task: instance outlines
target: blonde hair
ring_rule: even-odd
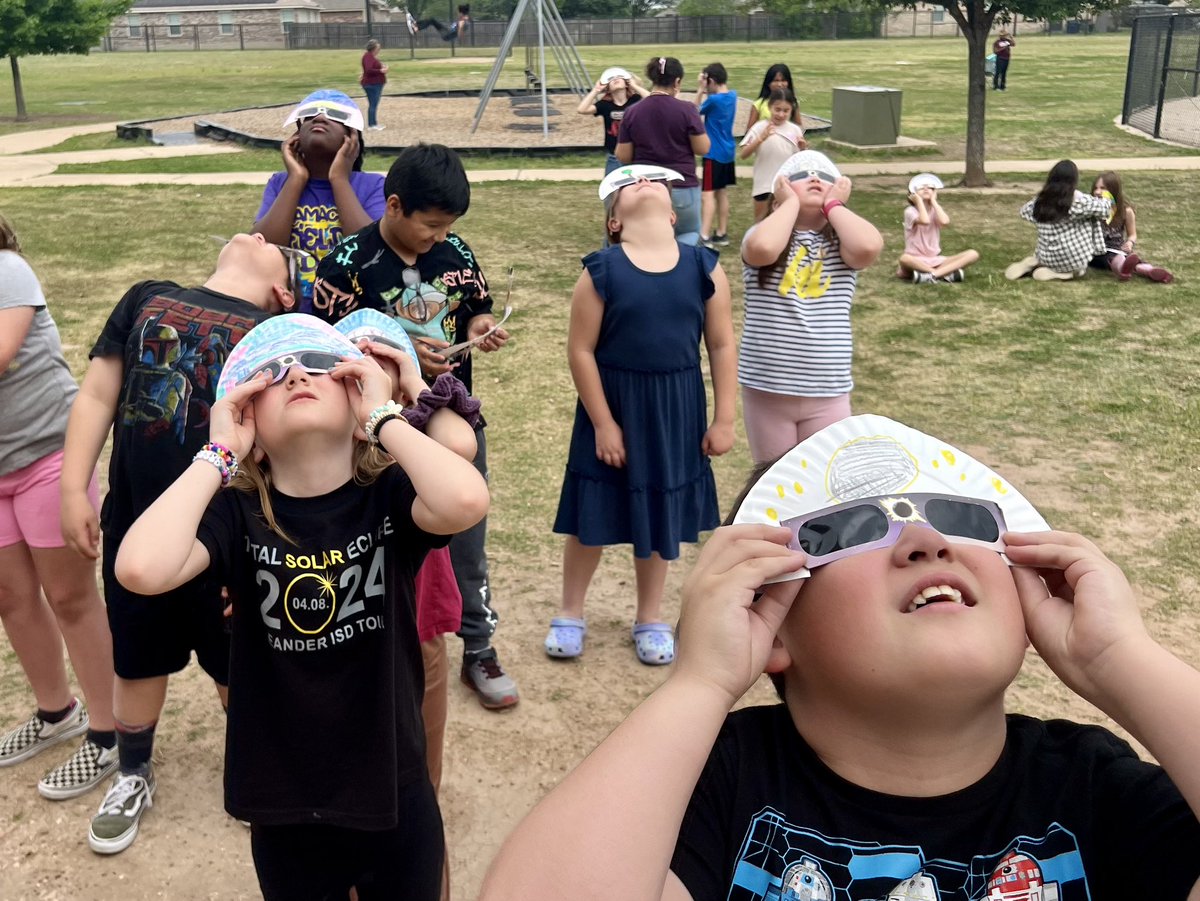
[[[240,461],[238,473],[231,483],[231,487],[249,493],[257,493],[262,512],[262,517],[269,529],[291,544],[298,543],[283,530],[276,519],[270,497],[271,473],[269,462],[264,456],[262,462],[255,462],[250,454],[247,459]],[[379,448],[362,441],[356,441],[353,450],[354,482],[359,485],[371,485],[394,461]]]
[[[21,254],[22,250],[14,229],[9,221],[2,215],[0,215],[0,250],[9,250]]]

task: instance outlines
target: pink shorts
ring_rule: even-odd
[[[7,475],[0,476],[0,549],[22,542],[33,548],[57,548],[64,547],[60,518],[61,495],[60,482],[63,451],[59,450]],[[97,479],[94,472],[87,491],[94,508],[99,509],[99,496]]]

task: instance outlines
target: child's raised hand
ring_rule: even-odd
[[[209,414],[210,422],[209,433],[211,442],[222,445],[232,451],[239,459],[243,459],[252,451],[256,432],[253,398],[272,384],[266,374],[261,374],[236,386],[213,404]]]
[[[773,193],[777,206],[781,206],[793,199],[798,202],[798,196],[792,187],[792,182],[785,176],[779,175],[776,179],[773,188]]]
[[[367,339],[361,339],[358,347],[367,355],[391,361],[397,367],[399,379],[393,384],[392,399],[404,406],[412,405],[420,394],[428,387],[422,378],[417,364],[409,354],[396,347]]]
[[[350,128],[329,169],[329,174],[331,179],[337,178],[348,179],[353,171],[353,166],[358,154],[359,142],[356,130]]]
[[[392,381],[376,359],[370,356],[364,356],[359,358],[343,358],[329,373],[332,378],[342,381],[359,423],[364,424],[374,410],[392,400]]]
[[[1074,533],[1051,531],[1032,533],[1006,533],[1006,555],[1015,566],[1013,574],[1031,643],[1051,668],[1068,686],[1093,703],[1103,692],[1098,684],[1124,651],[1143,648],[1149,640],[1133,592],[1121,569],[1104,555],[1092,542]]]
[[[596,457],[607,465],[617,468],[622,468],[625,464],[626,457],[622,429],[613,420],[604,425],[595,426],[596,442]]]
[[[848,203],[850,198],[852,185],[851,180],[845,176],[839,176],[825,195],[825,202],[836,199],[840,200],[844,203]]]
[[[298,177],[307,179],[308,171],[301,157],[300,144],[300,135],[298,131],[282,143],[282,152],[285,169],[289,177]]]
[[[682,588],[682,610],[679,628],[679,656],[675,665],[676,674],[712,684],[727,695],[730,706],[752,685],[768,665],[774,638],[804,582],[795,580],[763,586],[766,581],[799,570],[804,564],[804,553],[787,548],[792,536],[789,529],[762,524],[719,527],[704,546]]]

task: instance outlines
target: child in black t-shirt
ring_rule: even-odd
[[[1177,901],[1200,896],[1200,674],[1154,641],[1143,627],[1136,597],[1118,567],[1082,536],[1050,530],[1011,484],[961,451],[882,417],[857,415],[816,433],[756,478],[731,526],[715,531],[684,585],[678,660],[667,681],[536,807],[510,836],[484,882],[484,900],[561,898],[563,885],[545,874],[569,874],[573,898],[668,899],[1018,899],[1112,901],[1135,897]],[[1022,666],[1027,640],[1067,686],[1120,722],[1163,766],[1141,762],[1131,747],[1104,728],[1004,714],[1005,693]],[[728,712],[765,669],[776,683],[784,704]]]
[[[487,486],[472,464],[416,429],[393,400],[391,381],[378,363],[325,323],[300,313],[266,323],[250,333],[223,372],[211,418],[210,440],[187,470],[128,531],[115,568],[124,585],[142,593],[164,592],[208,570],[229,587],[233,605],[229,719],[226,754],[226,809],[252,825],[252,851],[265,899],[343,898],[353,885],[361,898],[436,899],[441,879],[443,845],[437,804],[426,770],[420,712],[423,678],[414,607],[414,577],[427,552],[482,518],[488,506]],[[241,468],[234,490],[221,492]]]
[[[413,340],[424,378],[431,380],[448,371],[472,390],[472,355],[470,349],[449,361],[440,351],[472,340],[480,352],[498,351],[508,341],[508,332],[496,324],[488,285],[473,251],[451,228],[470,206],[470,187],[460,157],[446,146],[418,144],[401,151],[384,180],[388,207],[380,220],[346,238],[318,264],[313,314],[332,323],[361,308],[380,310],[400,322]],[[474,690],[483,707],[502,710],[520,701],[515,681],[505,672],[491,643],[499,619],[491,595],[485,543],[486,519],[451,540],[450,551],[464,606],[460,636],[463,640],[462,681]],[[487,474],[485,424],[481,419],[476,428],[477,452],[474,463],[481,473]]]
[[[102,571],[115,668],[114,708],[120,769],[89,828],[89,846],[99,854],[122,852],[136,838],[143,813],[152,805],[156,784],[151,762],[156,726],[163,707],[169,674],[185,668],[194,650],[200,664],[213,678],[224,703],[228,672],[229,640],[224,628],[219,587],[200,580],[181,587],[169,600],[126,592],[112,574],[117,548],[128,527],[186,467],[206,438],[217,380],[232,348],[256,323],[295,305],[289,255],[257,235],[236,235],[221,251],[214,274],[199,288],[183,288],[171,282],[149,281],[134,285],[115,307],[90,354],[91,360],[68,420],[62,475],[62,522],[65,541],[79,554],[94,559],[101,555],[100,534],[104,535]],[[110,429],[113,435],[108,492],[98,521],[85,491]]]

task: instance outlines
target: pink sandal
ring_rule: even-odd
[[[632,636],[639,661],[647,665],[666,665],[672,663],[675,657],[675,643],[673,629],[669,624],[660,622],[635,624],[632,628]]]

